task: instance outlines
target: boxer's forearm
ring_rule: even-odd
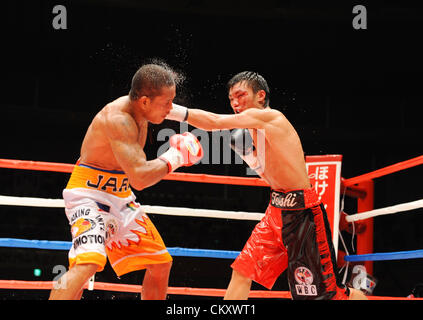
[[[216,129],[221,129],[219,126],[219,119],[220,119],[222,115],[220,115],[210,112],[199,109],[188,109],[188,113],[187,122],[191,125],[198,128],[203,130],[210,131]]]
[[[144,161],[142,165],[138,164],[138,165],[126,169],[127,176],[128,176],[131,187],[139,191],[156,184],[165,177],[168,173],[168,168],[167,164],[163,161],[159,159],[155,159],[148,161]]]
[[[166,119],[178,121],[186,121],[191,125],[206,131],[219,130],[229,130],[235,128],[264,129],[265,125],[272,123],[275,118],[281,113],[275,113],[275,112],[260,110],[256,108],[249,108],[241,113],[231,114],[218,114],[199,109],[190,109],[186,107],[173,104],[173,108],[166,118]]]
[[[231,122],[233,115],[226,115],[218,114],[210,112],[200,109],[190,109],[184,106],[178,105],[173,102],[173,107],[169,113],[166,117],[166,119],[171,120],[182,122],[187,122],[191,125],[200,129],[208,131],[222,129],[230,129],[234,127]]]

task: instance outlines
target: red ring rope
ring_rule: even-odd
[[[163,180],[171,180],[191,182],[210,183],[255,186],[269,186],[263,179],[257,178],[252,178],[216,175],[202,174],[180,173],[173,172],[164,177]],[[74,165],[72,164],[58,163],[50,162],[28,161],[22,160],[0,159],[0,167],[5,168],[32,170],[49,171],[71,173],[73,169]]]
[[[351,185],[357,184],[361,182],[367,181],[386,175],[406,169],[422,164],[423,164],[423,155],[418,157],[414,158],[385,167],[356,177],[343,180],[344,187],[353,186]]]
[[[46,290],[51,290],[53,287],[54,281],[33,281],[11,280],[0,280],[0,289],[23,289]],[[205,296],[214,297],[223,297],[225,293],[226,289],[197,288],[182,287],[168,287],[168,294],[181,295]],[[98,282],[94,282],[94,290],[116,291],[120,292],[141,293],[142,285],[134,285]],[[291,299],[291,294],[287,291],[275,291],[255,290],[251,290],[248,298],[272,298]],[[423,298],[391,297],[373,296],[368,296],[368,300],[423,300]],[[85,285],[84,289],[88,289],[88,285]]]
[[[257,178],[252,178],[228,176],[201,174],[179,173],[173,172],[164,177],[164,180],[171,180],[191,182],[212,183],[254,186],[269,186],[263,179]],[[48,162],[30,161],[6,159],[0,159],[0,167],[6,168],[47,171],[64,172],[71,173],[75,165],[71,164]],[[347,179],[342,179],[343,187],[349,187],[364,181],[368,181],[373,179],[379,177],[410,168],[418,165],[423,164],[423,156],[419,156],[381,169],[355,177]]]

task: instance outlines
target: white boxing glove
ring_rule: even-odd
[[[182,134],[176,134],[171,137],[169,141],[170,147],[167,152],[161,155],[159,158],[167,163],[168,167],[168,172],[172,172],[178,168],[182,166],[191,166],[201,160],[203,156],[203,149],[200,142],[198,140],[191,132],[186,132]]]
[[[185,107],[174,103],[172,103],[172,108],[168,115],[167,114],[166,119],[180,122],[184,122],[187,120],[188,116],[188,108]]]

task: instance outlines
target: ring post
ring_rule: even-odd
[[[365,230],[363,233],[357,234],[357,255],[373,253],[373,236],[374,226],[373,217],[362,221],[365,226]],[[366,197],[357,199],[357,213],[373,210],[374,208],[374,183],[372,179],[368,181],[362,182],[357,185],[360,188],[366,190]],[[373,274],[373,261],[365,261],[364,265],[368,274]]]

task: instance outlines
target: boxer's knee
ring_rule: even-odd
[[[368,300],[367,296],[360,290],[355,289],[351,288],[349,288],[350,293],[349,296],[349,300]]]
[[[97,264],[89,263],[85,263],[87,264],[77,264],[75,265],[68,271],[67,276],[69,281],[75,281],[79,282],[84,283],[91,277],[96,273],[99,267]]]
[[[169,276],[172,265],[172,262],[168,262],[166,263],[156,264],[152,264],[147,266],[147,271],[151,277],[158,279],[163,278],[168,278]]]
[[[239,271],[233,270],[231,280],[239,285],[247,286],[251,286],[252,280],[238,272]]]
[[[58,280],[54,285],[49,298],[51,300],[67,300],[80,299],[82,294],[83,288],[85,284],[89,279],[93,275],[94,275],[98,268],[98,265],[89,263],[87,264],[79,264],[75,265],[71,268],[61,277]]]

